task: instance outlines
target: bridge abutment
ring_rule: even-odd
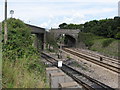
[[[37,48],[38,51],[40,51],[44,50],[46,46],[45,47],[46,43],[46,32],[44,28],[39,27],[27,24],[26,25],[31,28],[31,34],[35,34],[35,36],[34,47]]]

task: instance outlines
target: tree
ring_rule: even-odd
[[[93,34],[109,38],[116,38],[116,35],[119,31],[120,33],[120,28],[119,30],[120,24],[120,18],[118,17],[113,18],[115,19],[109,19],[95,20],[87,22],[84,24],[69,24],[63,23],[58,26],[62,29],[79,29],[83,31],[81,32],[89,33],[93,33]],[[84,28],[81,27],[85,26],[84,27]]]
[[[47,33],[47,38],[46,39],[48,48],[50,51],[51,47],[50,49],[51,46],[57,50],[58,46],[57,45],[57,40],[55,38],[53,33]]]
[[[65,23],[63,23],[59,25],[60,29],[64,29],[67,24]]]

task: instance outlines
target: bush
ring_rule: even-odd
[[[37,53],[36,51],[32,46],[32,44],[33,42],[30,28],[25,25],[22,21],[18,19],[11,18],[7,20],[8,30],[8,37],[7,44],[3,44],[2,51],[3,49],[3,57],[8,57],[8,59],[15,60],[17,59],[15,58],[20,58],[27,57],[33,54],[33,53]]]
[[[78,37],[78,41],[81,42],[82,42],[89,48],[94,44],[94,40],[97,39],[98,39],[102,38],[91,33],[86,33],[80,32]]]
[[[118,32],[115,37],[116,39],[120,39],[120,32]]]
[[[109,39],[105,39],[102,43],[102,47],[106,47],[110,45],[114,40],[115,39],[110,38]]]
[[[92,41],[87,40],[86,42],[85,40],[85,44],[89,49],[94,43]]]

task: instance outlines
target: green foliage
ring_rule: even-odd
[[[104,55],[108,56],[112,57],[110,56],[118,57],[119,53],[117,52],[119,52],[119,48],[118,45],[120,41],[120,40],[115,40],[114,38],[113,42],[106,47],[103,47],[103,43],[106,39],[107,41],[107,38],[101,38],[103,39],[98,39],[94,40],[94,45],[89,49],[97,52],[98,52]]]
[[[118,31],[115,37],[115,38],[120,39],[120,27],[118,27],[117,30]]]
[[[55,38],[53,33],[49,33],[49,35],[48,33],[46,39],[47,43],[46,41],[49,51],[55,51],[53,50],[49,50],[52,48],[50,48],[52,45],[53,49],[57,50],[58,49],[57,40]]]
[[[105,39],[102,43],[102,47],[106,47],[110,45],[114,40],[115,39],[110,38],[109,39]]]
[[[96,35],[97,35],[110,38],[115,38],[115,36],[119,30],[118,31],[117,27],[120,27],[120,18],[116,19],[115,18],[113,19],[105,19],[97,21],[93,20],[94,21],[87,22],[84,24],[84,28],[85,27],[83,31],[86,32],[90,32],[95,34]]]
[[[86,41],[85,43],[88,48],[90,48],[94,43],[91,41]]]
[[[62,29],[64,29],[65,28],[67,24],[65,23],[63,23],[58,26]]]
[[[83,28],[83,24],[69,24],[63,23],[59,25],[60,29],[78,29],[82,30]]]
[[[119,39],[120,39],[120,33],[119,31],[116,35],[116,38]]]
[[[120,33],[120,27],[119,29],[120,25],[120,18],[118,17],[113,18],[115,19],[110,19],[96,20],[90,21],[83,24],[77,24],[79,25],[75,24],[68,24],[63,27],[65,29],[79,29],[83,32],[88,33],[92,33],[96,35],[105,37],[110,38],[116,38],[116,35],[119,31]]]
[[[36,56],[32,56],[28,58],[23,58],[19,59],[14,62],[9,60],[10,59],[4,58],[3,60],[2,75],[2,81],[3,85],[2,83],[3,88],[44,88],[46,87],[45,80],[46,82],[45,77],[45,71],[44,73],[45,68],[44,67],[41,63],[42,62],[38,62],[38,58],[37,60]],[[30,67],[33,66],[34,66],[34,68]]]
[[[31,34],[30,28],[25,25],[22,21],[18,19],[11,18],[7,20],[8,30],[8,40],[6,44],[3,43],[3,48],[2,46],[3,54],[2,52],[3,56],[2,60],[3,62],[2,73],[3,79],[2,77],[2,82],[3,88],[42,88],[46,87],[45,83],[46,79],[44,70],[45,72],[45,67],[39,59],[40,59],[39,54],[32,45],[33,43],[34,36],[32,35]]]
[[[7,20],[8,32],[8,39],[7,44],[3,44],[3,50],[2,48],[3,52],[3,57],[8,57],[9,59],[16,60],[16,58],[21,58],[25,56],[25,57],[29,57],[27,56],[34,54],[32,53],[36,53],[36,51],[32,46],[32,44],[33,42],[31,33],[30,28],[27,27],[23,22],[18,19],[15,19],[11,18]]]
[[[103,38],[98,36],[97,36],[91,33],[88,33],[80,32],[78,36],[78,41],[81,42],[85,43],[85,45],[89,48],[94,44],[94,40],[97,39]]]

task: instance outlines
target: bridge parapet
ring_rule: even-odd
[[[77,34],[81,31],[78,29],[51,29],[50,32],[62,34]]]
[[[31,33],[35,34],[39,34],[47,32],[45,30],[45,29],[40,27],[28,24],[25,24],[31,28]]]
[[[57,37],[61,34],[64,34],[69,35],[73,37],[77,40],[78,34],[80,31],[80,29],[52,29],[51,28],[50,33],[54,33],[54,36]]]

